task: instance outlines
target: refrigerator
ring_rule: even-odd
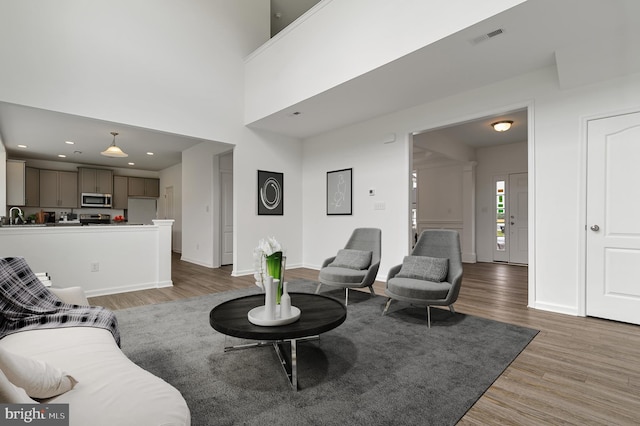
[[[152,220],[157,218],[157,199],[139,198],[129,198],[128,203],[127,223],[130,225],[151,225],[153,224]]]

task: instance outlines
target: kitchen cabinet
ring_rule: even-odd
[[[90,193],[113,194],[113,174],[112,170],[87,168],[78,168],[78,179],[79,193]]]
[[[78,172],[47,170],[40,170],[40,207],[54,207],[77,208],[78,204]]]
[[[128,209],[128,177],[124,176],[113,176],[113,189],[112,208],[117,209]]]
[[[25,206],[30,207],[38,207],[40,202],[40,181],[39,183],[40,170],[35,168],[29,167],[25,167]]]
[[[160,193],[159,184],[159,179],[151,178],[128,177],[128,197],[143,197],[158,198]]]
[[[8,206],[25,206],[25,162],[21,160],[6,160],[6,180],[7,184],[6,193],[6,202]]]

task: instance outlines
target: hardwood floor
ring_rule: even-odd
[[[584,318],[546,312],[527,308],[527,267],[500,264],[480,263],[464,265],[464,278],[460,296],[454,307],[460,312],[541,330],[539,334],[465,415],[458,425],[515,424],[519,425],[564,424],[587,425],[640,425],[640,326],[592,318]],[[180,261],[178,255],[174,253],[172,267],[174,287],[154,290],[148,290],[91,298],[90,303],[117,309],[156,303],[253,286],[252,276],[236,278],[230,276],[231,268],[210,269]],[[317,279],[317,271],[306,269],[287,270],[288,280],[298,278]],[[377,294],[384,294],[384,283],[377,281],[374,287]]]

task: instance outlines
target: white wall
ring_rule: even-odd
[[[303,248],[302,244],[304,240],[302,231],[304,194],[303,185],[302,142],[294,138],[287,138],[265,132],[256,132],[246,129],[245,140],[250,142],[237,147],[234,151],[234,210],[236,215],[234,219],[234,275],[253,274],[253,249],[257,246],[260,239],[274,236],[283,246],[287,260],[287,268],[302,267]],[[257,215],[257,170],[263,170],[284,173],[284,214],[280,216]]]
[[[0,0],[3,22],[0,28],[0,48],[4,61],[0,69],[0,101],[8,102],[212,140],[241,142],[243,107],[243,71],[244,57],[269,39],[269,0],[193,0],[176,2],[171,0],[115,0],[107,2],[89,2],[82,0],[59,0],[55,2]]]
[[[343,0],[337,1],[323,0],[298,21],[280,33],[247,59],[245,74],[246,101],[245,112],[245,123],[250,123],[318,94],[361,75],[478,22],[523,2],[525,0],[496,0],[477,2],[462,0],[437,1],[433,0]]]
[[[182,259],[190,262],[209,267],[219,267],[218,239],[214,238],[218,231],[215,226],[216,220],[216,213],[219,209],[217,194],[219,193],[219,179],[217,155],[230,148],[205,142],[184,151],[182,155],[182,192],[183,210]]]
[[[379,277],[384,277],[392,265],[400,263],[409,246],[409,214],[408,207],[410,203],[408,133],[399,131],[396,142],[388,144],[383,143],[384,135],[398,131],[397,124],[390,120],[381,119],[346,128],[305,140],[303,163],[303,227],[304,263],[306,267],[319,269],[324,259],[335,255],[339,248],[343,248],[353,230],[359,227],[373,227],[382,229],[382,253]],[[327,216],[326,211],[326,172],[352,167],[353,202],[352,215],[344,216]],[[384,210],[374,210],[374,203],[384,203]],[[375,196],[369,196],[369,189],[375,189]]]
[[[162,219],[167,219],[166,204],[166,187],[173,187],[173,202],[174,224],[172,228],[172,250],[179,253],[182,252],[182,163],[160,171],[160,199],[158,203],[158,217]]]
[[[236,270],[252,272],[252,248],[267,234],[277,235],[291,248],[290,253],[299,264],[301,259],[300,147],[288,139],[250,132],[243,126],[244,58],[269,38],[270,5],[268,0],[192,0],[184,2],[157,0],[90,2],[79,0],[60,0],[54,3],[31,0],[20,1],[0,0],[0,8],[5,19],[0,27],[0,50],[6,60],[0,68],[0,101],[8,102],[206,139],[239,147],[248,143],[252,148],[238,150],[234,157],[236,190],[234,223],[237,255]],[[211,209],[217,188],[213,179],[215,153],[208,148],[198,147],[183,157],[182,196],[182,251],[184,258],[213,267],[217,258],[214,219],[204,208],[208,205]],[[284,171],[286,183],[285,218],[257,218],[255,212],[256,169]],[[0,177],[0,185],[4,186],[5,176],[3,172]],[[198,150],[205,151],[201,159]]]
[[[19,228],[4,227],[0,229],[0,257],[20,256],[25,258],[33,272],[49,272],[54,286],[64,288],[80,285],[89,297],[145,289],[172,286],[171,272],[170,229],[172,221],[156,221],[157,225],[142,226],[70,227]],[[97,262],[97,271],[93,272],[91,266]]]
[[[476,214],[477,226],[476,230],[477,242],[476,250],[479,262],[493,262],[493,250],[495,246],[495,199],[494,176],[527,172],[528,168],[527,159],[527,142],[520,143],[480,148],[476,150],[478,162],[476,173]]]
[[[640,102],[635,94],[640,92],[640,78],[638,74],[564,91],[559,89],[556,70],[551,67],[518,77],[324,134],[305,141],[304,158],[304,259],[307,266],[318,267],[323,259],[334,252],[353,227],[367,225],[377,225],[383,228],[383,245],[381,273],[385,275],[392,264],[399,263],[408,250],[409,196],[408,138],[399,137],[397,143],[384,145],[375,142],[379,135],[391,132],[402,135],[481,117],[491,113],[530,106],[530,134],[536,137],[529,140],[529,152],[530,212],[530,305],[537,308],[576,314],[583,301],[578,299],[579,289],[584,286],[578,266],[584,251],[581,236],[585,229],[581,174],[585,168],[583,118],[599,114],[640,108]],[[326,171],[354,166],[354,217],[326,217],[323,198]],[[370,198],[363,194],[369,186],[378,187],[377,199],[386,201],[387,211],[372,211]],[[563,226],[549,226],[557,222],[557,212],[563,212]],[[327,240],[326,235],[336,236]]]
[[[441,164],[417,169],[417,214],[416,218],[418,234],[425,229],[435,228],[440,229],[450,229],[459,231],[462,245],[464,247],[463,216],[463,164],[445,161]]]

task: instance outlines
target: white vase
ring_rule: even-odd
[[[288,293],[287,288],[288,282],[283,282],[283,291],[281,297],[280,310],[280,314],[281,318],[287,318],[291,317],[291,299]]]
[[[269,320],[276,320],[276,298],[277,284],[270,275],[264,281],[265,298],[265,302],[264,319]]]

